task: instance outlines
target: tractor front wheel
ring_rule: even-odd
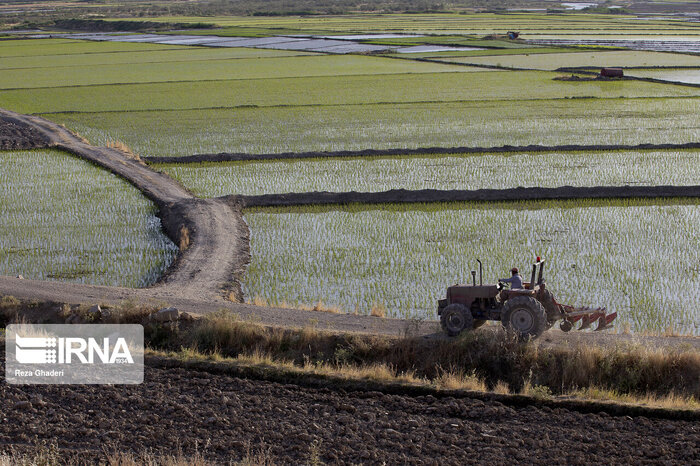
[[[473,328],[473,317],[470,311],[464,306],[460,304],[450,304],[441,311],[441,325],[444,331],[450,336],[457,336],[462,330]]]
[[[505,304],[501,319],[503,326],[509,331],[514,332],[520,339],[537,338],[547,329],[547,315],[545,310],[541,303],[532,297],[524,296],[519,296],[508,300]]]

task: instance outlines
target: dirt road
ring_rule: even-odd
[[[161,295],[206,300],[220,301],[224,298],[240,299],[242,295],[239,282],[249,258],[248,251],[248,229],[242,217],[240,209],[234,203],[218,199],[198,199],[167,175],[156,172],[134,157],[118,149],[92,146],[63,127],[40,117],[24,115],[0,109],[0,132],[3,136],[3,147],[12,148],[11,140],[14,134],[21,142],[21,147],[26,147],[33,137],[36,147],[51,147],[63,150],[90,161],[122,177],[135,186],[156,204],[166,233],[181,248],[177,259],[166,275],[155,287]]]
[[[182,311],[201,315],[226,309],[238,314],[244,319],[249,319],[271,327],[300,328],[312,326],[318,329],[339,333],[357,333],[392,336],[410,335],[431,338],[445,338],[437,321],[411,321],[350,314],[338,314],[282,308],[272,308],[224,301],[200,300],[168,295],[162,287],[143,289],[120,288],[51,281],[39,281],[0,276],[0,295],[10,295],[19,298],[75,304],[105,304],[118,305],[127,300],[142,303],[146,305],[174,306]],[[693,348],[700,351],[700,337],[662,337],[594,332],[589,331],[564,333],[555,326],[537,341],[544,346],[570,346],[585,345],[614,346],[624,344],[637,344],[652,348]],[[478,331],[490,331],[485,327]]]
[[[700,428],[696,422],[584,413],[559,408],[507,406],[497,401],[482,401],[466,397],[446,397],[395,395],[372,391],[347,391],[277,383],[181,368],[164,368],[148,361],[143,385],[134,386],[15,386],[0,384],[0,449],[29,449],[38,442],[57,440],[62,454],[90,463],[98,459],[104,450],[139,452],[148,449],[161,454],[202,452],[207,458],[221,463],[242,460],[247,450],[264,451],[271,464],[311,464],[315,458],[328,464],[500,464],[523,463],[552,464],[697,464],[700,460]]]

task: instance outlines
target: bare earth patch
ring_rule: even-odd
[[[21,124],[12,118],[0,114],[0,150],[22,150],[38,148],[43,148],[48,146],[48,139],[44,137],[41,133],[28,126]]]

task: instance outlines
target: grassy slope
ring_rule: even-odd
[[[469,396],[508,403],[533,404],[586,410],[585,405],[570,398],[592,401],[603,399],[688,411],[675,413],[599,404],[586,408],[610,413],[670,417],[697,416],[700,393],[700,354],[692,348],[647,348],[637,345],[611,347],[544,347],[535,342],[518,343],[500,330],[488,329],[467,333],[456,339],[429,339],[413,337],[408,323],[405,336],[397,338],[350,334],[331,334],[310,326],[295,330],[268,328],[254,322],[240,320],[234,313],[222,312],[175,326],[154,323],[146,317],[157,309],[127,303],[111,310],[110,317],[98,322],[109,323],[142,323],[145,328],[145,340],[153,365],[163,356],[177,359],[183,367],[287,383],[291,380],[304,384],[387,391],[396,393],[437,394],[444,390],[469,390]],[[0,299],[0,323],[13,322],[41,307],[44,318],[59,324],[72,315],[98,323],[87,312],[88,306],[72,306],[49,303],[22,303],[10,296]],[[529,394],[530,399],[487,394],[485,392]],[[442,392],[446,396],[459,394],[455,392]]]

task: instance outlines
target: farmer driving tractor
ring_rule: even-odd
[[[512,274],[511,278],[503,279],[499,279],[499,282],[505,283],[509,283],[511,290],[519,289],[523,288],[522,282],[522,278],[517,267],[511,269]]]
[[[597,330],[608,328],[617,316],[616,312],[608,313],[604,307],[592,308],[587,306],[575,307],[558,303],[546,285],[543,275],[545,261],[538,257],[533,265],[529,282],[524,283],[517,267],[511,269],[512,277],[505,279],[500,279],[497,285],[483,283],[483,269],[481,261],[477,260],[479,267],[479,279],[477,283],[477,270],[471,271],[472,284],[457,284],[447,287],[445,299],[438,299],[438,313],[443,330],[450,336],[456,336],[464,330],[474,330],[487,321],[500,321],[507,331],[512,331],[520,338],[536,338],[558,321],[562,331],[567,332],[573,329],[574,324],[580,323],[579,331],[585,329],[598,322]],[[504,289],[504,283],[510,283],[510,290]]]

